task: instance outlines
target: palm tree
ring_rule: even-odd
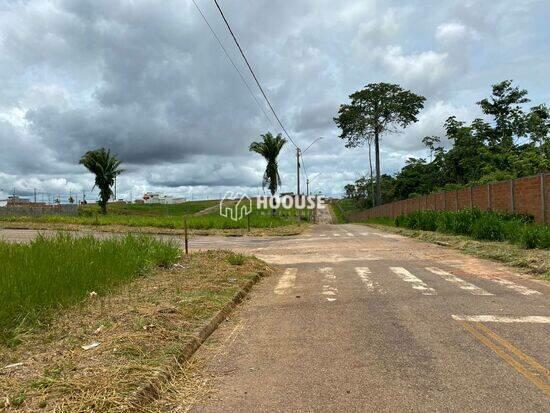
[[[266,168],[263,177],[262,184],[264,188],[267,186],[273,197],[277,190],[277,188],[281,185],[281,181],[278,170],[277,158],[282,148],[287,141],[280,133],[275,137],[269,132],[261,136],[262,141],[258,142],[252,142],[250,145],[249,150],[257,153],[263,156],[267,162]]]
[[[95,150],[86,152],[78,163],[84,165],[89,171],[95,175],[95,185],[100,189],[100,197],[99,204],[104,214],[107,214],[107,203],[113,194],[111,188],[114,184],[117,176],[125,170],[119,168],[121,161],[117,159],[114,155],[111,155],[110,150],[103,148]]]

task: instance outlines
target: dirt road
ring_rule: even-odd
[[[211,343],[199,351],[198,357],[206,361],[211,396],[173,406],[173,410],[201,412],[240,411],[316,412],[411,411],[548,412],[550,403],[550,283],[518,275],[504,265],[471,257],[449,249],[358,225],[317,225],[311,232],[295,237],[273,238],[226,238],[200,237],[192,239],[191,248],[230,248],[254,254],[281,269],[280,276],[264,279],[255,287],[249,299],[211,338]],[[33,234],[11,233],[20,239]],[[8,239],[10,234],[0,231]]]

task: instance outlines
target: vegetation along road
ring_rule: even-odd
[[[245,304],[219,329],[199,351],[188,368],[194,372],[175,379],[147,409],[164,411],[355,411],[546,411],[550,392],[548,335],[550,331],[550,282],[518,274],[508,267],[466,255],[448,248],[415,240],[362,225],[333,225],[321,224],[298,236],[286,237],[196,237],[191,244],[192,249],[230,249],[253,254],[279,269],[278,275],[261,280]],[[34,231],[3,230],[3,238],[33,237]]]

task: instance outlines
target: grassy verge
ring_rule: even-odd
[[[414,230],[370,222],[365,224],[387,231],[411,237],[449,247],[455,248],[469,254],[482,258],[496,260],[518,268],[543,279],[550,280],[550,251],[539,249],[524,249],[519,246],[505,242],[483,241],[474,240],[466,236],[446,234],[430,231]]]
[[[194,214],[208,208],[219,205],[219,200],[202,200],[200,201],[190,201],[179,204],[127,204],[117,203],[109,204],[109,213],[115,215],[126,215],[137,216],[141,215],[150,216],[155,216],[178,215],[178,216]],[[100,209],[98,205],[92,204],[79,207],[79,215],[92,216],[100,213]]]
[[[189,342],[194,334],[250,280],[258,273],[269,274],[273,270],[255,258],[217,251],[193,254],[181,259],[180,263],[168,269],[159,269],[120,286],[115,293],[88,298],[78,305],[63,311],[47,327],[30,332],[22,338],[22,344],[14,348],[0,347],[0,402],[19,406],[20,411],[75,411],[85,412],[108,411],[123,411],[128,408],[128,396],[165,366],[174,364],[174,358]],[[96,348],[84,350],[82,346],[97,342]],[[1,367],[13,363],[23,363],[7,369]]]
[[[259,229],[264,231],[289,226],[298,226],[309,221],[310,211],[306,210],[302,211],[278,209],[274,215],[270,210],[259,210],[254,207],[250,216],[236,221],[219,215],[219,211],[215,208],[210,213],[202,215],[190,214],[197,209],[207,211],[202,207],[211,208],[212,201],[203,201],[198,205],[184,207],[188,204],[174,205],[112,205],[107,215],[99,214],[96,206],[86,206],[81,209],[78,216],[63,216],[55,215],[33,216],[0,216],[0,224],[4,227],[31,228],[35,224],[40,224],[45,228],[59,228],[63,226],[115,227],[142,228],[156,228],[164,230],[182,230],[184,226],[184,217],[187,221],[188,229],[200,231],[227,230],[237,230]]]
[[[81,301],[92,291],[102,295],[111,289],[144,273],[154,266],[168,266],[177,261],[179,257],[179,247],[172,243],[158,241],[150,237],[128,235],[124,237],[101,240],[92,237],[76,238],[65,234],[47,238],[40,236],[28,244],[19,244],[0,242],[0,296],[0,343],[14,343],[18,341],[18,335],[36,325],[44,324],[55,310],[67,307]]]
[[[129,226],[123,225],[91,225],[59,223],[25,222],[16,221],[9,222],[0,220],[0,228],[9,229],[18,229],[66,231],[77,231],[83,233],[93,233],[97,232],[118,233],[151,234],[182,235],[185,233],[184,228],[174,229],[170,228]],[[208,236],[212,235],[225,236],[284,236],[297,235],[301,233],[310,226],[307,222],[299,224],[292,224],[276,227],[255,228],[251,227],[249,231],[247,228],[218,229],[214,228],[210,229],[188,229],[189,236]]]
[[[346,218],[345,217],[344,212],[340,204],[338,203],[341,201],[336,201],[331,203],[330,202],[329,206],[331,209],[332,214],[335,219],[337,224],[343,224],[347,222]]]
[[[395,225],[401,227],[439,232],[458,235],[467,235],[477,240],[498,241],[507,241],[525,248],[535,248],[550,249],[550,225],[535,224],[532,217],[512,214],[506,214],[484,211],[477,209],[465,209],[457,212],[443,211],[417,211],[405,216],[395,218]]]
[[[354,213],[361,210],[357,205],[356,201],[352,199],[345,198],[337,200],[331,203],[333,210],[339,224],[350,222],[349,217]]]

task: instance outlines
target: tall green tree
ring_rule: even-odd
[[[406,90],[395,84],[383,83],[368,84],[365,88],[350,95],[351,103],[341,105],[337,116],[333,119],[341,131],[340,138],[347,141],[346,146],[351,147],[361,146],[370,140],[374,141],[375,151],[376,177],[376,194],[375,198],[377,206],[382,203],[381,188],[380,139],[384,134],[397,132],[399,128],[404,128],[417,121],[417,115],[424,105],[425,98],[410,91]]]
[[[85,166],[89,171],[95,175],[95,183],[94,187],[98,186],[100,193],[100,197],[99,204],[103,213],[107,214],[107,203],[113,194],[111,188],[115,183],[115,178],[125,170],[120,169],[121,161],[117,159],[115,155],[111,155],[110,150],[103,148],[95,150],[86,152],[79,161],[79,163]]]
[[[261,136],[262,140],[258,142],[252,142],[250,145],[249,150],[257,153],[263,156],[267,163],[262,182],[264,188],[267,186],[273,197],[281,183],[280,174],[279,176],[277,159],[281,150],[287,141],[280,133],[275,137],[269,132]]]
[[[521,89],[512,85],[512,80],[506,80],[492,86],[492,93],[490,97],[477,102],[480,106],[484,113],[493,117],[495,122],[495,126],[490,143],[493,146],[498,146],[505,150],[510,150],[514,144],[514,137],[521,137],[525,135],[527,126],[524,112],[521,105],[530,101],[527,97],[527,90]]]

